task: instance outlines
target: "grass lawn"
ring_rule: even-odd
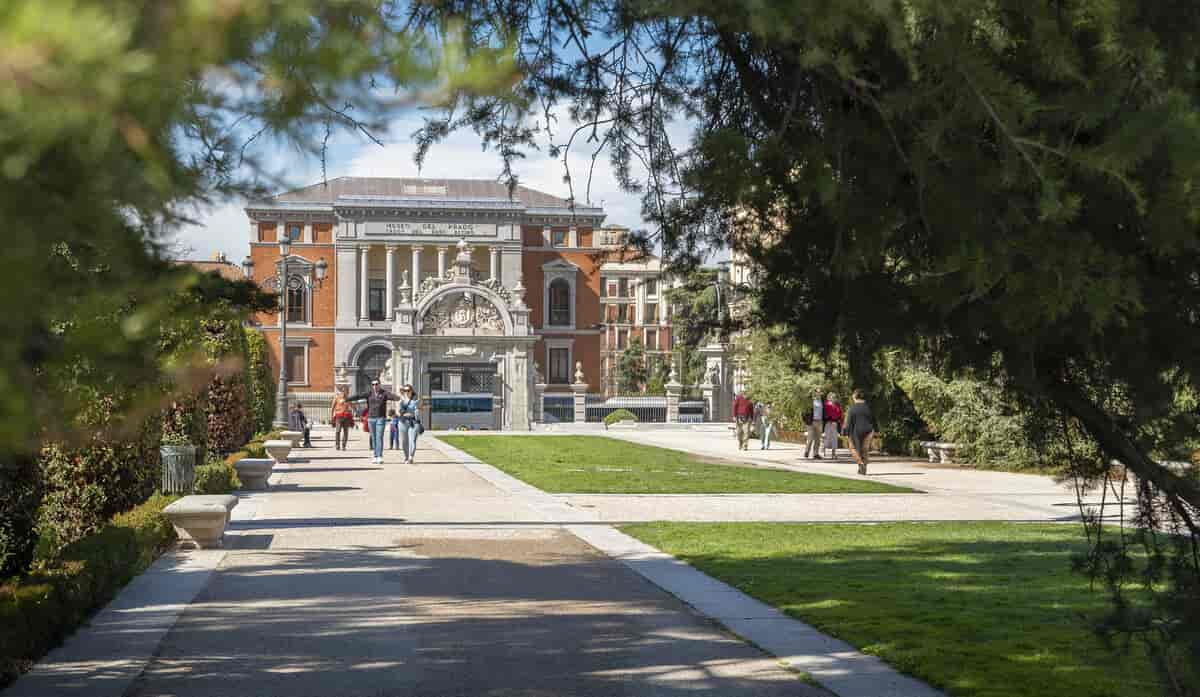
[[[626,442],[599,436],[440,436],[441,440],[542,490],[554,493],[617,493],[640,494],[683,493],[913,493],[910,489],[874,482],[822,475],[710,462],[684,452]]]
[[[960,697],[1146,697],[1160,693],[1151,668],[1142,652],[1119,658],[1104,650],[1084,622],[1106,606],[1103,593],[1089,591],[1088,579],[1070,572],[1070,556],[1083,548],[1079,525],[1032,525],[1001,523],[898,523],[874,525],[653,523],[624,526],[623,531],[676,556],[747,593],[887,661],[890,665]]]

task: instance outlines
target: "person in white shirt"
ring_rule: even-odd
[[[823,430],[824,417],[823,410],[824,403],[820,389],[812,391],[812,408],[811,415],[806,415],[807,439],[804,457],[808,459],[823,459],[820,453]]]

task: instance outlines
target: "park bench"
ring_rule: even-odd
[[[956,456],[959,445],[955,443],[951,443],[931,441],[924,441],[919,444],[928,452],[928,461],[931,463],[944,463],[951,464],[956,462]]]
[[[234,465],[238,478],[242,483],[243,488],[250,490],[264,490],[269,488],[268,480],[273,471],[275,461],[270,458],[243,458],[236,461]]]
[[[193,546],[204,549],[220,547],[231,511],[238,503],[237,497],[230,495],[191,495],[180,498],[163,509],[163,514],[171,522],[184,546]]]
[[[277,463],[281,463],[286,461],[293,446],[292,440],[268,440],[263,445],[268,455]]]

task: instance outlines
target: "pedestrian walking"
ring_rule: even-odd
[[[868,455],[870,439],[875,429],[871,411],[859,390],[855,390],[852,397],[853,401],[847,413],[845,428],[850,446],[851,454],[858,465],[858,474],[867,475]]]
[[[347,445],[349,432],[354,422],[354,417],[350,403],[346,397],[347,388],[343,387],[337,391],[331,406],[331,420],[335,429],[335,450],[345,450]]]
[[[395,409],[390,409],[388,413],[388,425],[389,449],[397,449],[399,446],[399,440],[400,418]]]
[[[773,410],[773,404],[769,402],[762,405],[759,420],[759,428],[762,450],[769,449],[774,427]]]
[[[827,395],[823,406],[824,424],[824,448],[829,450],[831,459],[837,459],[838,440],[842,427],[843,410],[837,396],[833,391]]]
[[[804,459],[823,459],[820,452],[823,435],[824,413],[824,403],[820,389],[813,391],[812,396],[811,407],[805,411],[804,422],[807,427],[807,440],[804,455]]]
[[[303,441],[301,447],[308,448],[312,447],[310,439],[310,430],[306,416],[303,412],[301,405],[296,403],[289,414],[289,429],[295,431],[300,431],[303,435]]]
[[[413,464],[416,451],[417,437],[424,431],[424,427],[419,418],[419,400],[411,384],[406,384],[401,391],[401,398],[397,406],[401,441],[403,446],[406,464]]]
[[[753,405],[743,392],[738,392],[733,402],[733,414],[735,421],[736,436],[739,450],[748,450],[749,431],[754,414],[754,409]]]
[[[368,392],[353,395],[347,398],[351,401],[360,401],[365,400],[367,404],[365,417],[371,438],[374,464],[383,464],[383,440],[385,427],[388,420],[387,405],[388,401],[400,401],[401,397],[381,387],[379,380],[374,379]]]

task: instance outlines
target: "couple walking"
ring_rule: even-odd
[[[411,464],[415,456],[417,436],[425,430],[418,416],[419,400],[411,385],[405,385],[398,395],[382,388],[378,379],[372,381],[370,388],[367,392],[346,396],[344,388],[335,398],[332,408],[335,426],[335,448],[345,450],[349,431],[355,420],[349,403],[366,400],[366,413],[374,464],[383,464],[384,433],[389,421],[388,401],[397,402],[395,412],[399,417],[398,429],[404,452],[404,463]]]
[[[867,471],[869,442],[874,429],[872,414],[860,390],[854,390],[852,406],[844,414],[836,395],[831,392],[824,401],[819,390],[815,390],[812,395],[812,409],[804,413],[804,421],[807,427],[807,440],[804,458],[822,459],[821,452],[823,447],[829,449],[832,457],[836,459],[839,432],[847,436],[851,455],[857,464],[859,475],[865,475]]]

